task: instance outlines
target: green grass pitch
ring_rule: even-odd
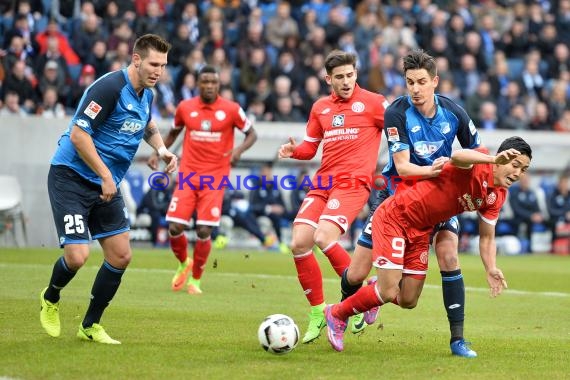
[[[169,250],[134,249],[133,261],[124,276],[121,288],[103,317],[102,323],[111,336],[122,341],[122,346],[106,346],[80,341],[74,336],[86,310],[91,285],[102,259],[100,251],[93,251],[87,264],[63,292],[61,305],[62,335],[54,339],[44,333],[39,323],[39,291],[47,285],[53,264],[62,251],[55,249],[1,249],[0,256],[0,378],[29,379],[349,379],[570,379],[570,257],[531,255],[498,258],[498,264],[506,276],[510,288],[497,299],[489,298],[484,272],[478,256],[462,255],[461,261],[467,289],[466,336],[480,356],[474,360],[450,356],[448,326],[441,298],[440,278],[434,256],[430,257],[431,269],[418,308],[404,311],[390,304],[382,308],[379,323],[366,329],[361,335],[345,334],[345,352],[336,353],[329,345],[324,334],[316,342],[306,345],[301,344],[290,354],[279,356],[268,354],[257,343],[257,327],[267,314],[286,313],[295,320],[303,335],[307,320],[308,306],[297,280],[291,256],[258,251],[213,251],[202,282],[203,296],[190,296],[184,292],[172,293],[169,282],[177,264]],[[339,297],[339,281],[324,257],[318,256],[325,278],[326,302],[335,302]]]

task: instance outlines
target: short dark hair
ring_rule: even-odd
[[[437,70],[436,63],[434,58],[421,49],[414,49],[407,55],[403,59],[403,69],[405,74],[409,70],[416,70],[425,69],[432,79],[437,75]]]
[[[161,53],[168,53],[171,47],[170,43],[160,36],[155,34],[146,34],[136,39],[133,49],[133,53],[137,54],[143,59],[147,57],[149,50],[153,50],[157,51]]]
[[[218,74],[219,74],[217,69],[215,66],[211,65],[204,65],[198,72],[198,78],[203,74],[207,73]]]
[[[338,49],[330,52],[325,59],[325,64],[324,62],[325,69],[328,75],[332,74],[333,69],[337,67],[347,65],[352,65],[355,69],[356,65],[356,57],[354,54],[343,51]]]
[[[524,140],[521,137],[515,136],[506,139],[502,142],[497,151],[497,153],[510,149],[515,149],[523,155],[525,155],[532,159],[532,150],[529,144]]]

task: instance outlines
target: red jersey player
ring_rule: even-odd
[[[214,226],[219,226],[224,191],[221,187],[229,174],[231,165],[239,160],[242,153],[254,144],[257,138],[255,130],[239,104],[225,99],[218,95],[220,84],[218,71],[212,66],[203,66],[198,75],[198,85],[201,95],[180,102],[176,110],[174,124],[164,142],[166,147],[170,147],[182,130],[186,128],[184,138],[178,185],[173,195],[166,217],[169,224],[169,233],[171,249],[180,263],[177,271],[172,280],[172,290],[177,291],[182,289],[191,269],[193,275],[188,281],[188,294],[201,294],[200,280],[211,249],[211,233]],[[188,258],[187,251],[188,242],[183,228],[188,225],[195,211],[197,216],[195,223],[197,238],[194,248],[193,259]],[[234,149],[234,128],[241,130],[246,136],[241,145]],[[156,157],[152,157],[148,164],[156,170]]]
[[[321,271],[312,249],[315,244],[322,250],[340,277],[350,262],[350,256],[338,242],[340,235],[346,231],[368,199],[370,190],[370,179],[375,169],[384,121],[384,112],[389,103],[383,96],[360,88],[357,84],[356,56],[336,49],[326,57],[325,64],[326,73],[325,80],[332,88],[331,95],[316,101],[311,110],[304,140],[299,146],[292,137],[279,149],[279,157],[305,160],[313,158],[321,142],[323,143],[322,162],[312,182],[313,186],[301,205],[294,221],[291,246],[300,284],[311,306],[310,322],[302,343],[307,343],[317,338],[326,324],[323,311],[325,307]]]
[[[328,328],[328,338],[334,350],[343,351],[343,336],[348,317],[361,312],[366,312],[391,301],[403,308],[414,308],[422,291],[427,271],[430,235],[435,225],[465,211],[477,211],[479,215],[480,253],[487,275],[492,297],[498,296],[507,285],[501,270],[496,267],[495,226],[509,186],[520,179],[528,169],[532,156],[531,147],[520,137],[511,137],[502,142],[495,157],[484,153],[485,149],[455,151],[451,157],[451,162],[446,163],[438,177],[420,181],[411,188],[398,188],[395,195],[389,198],[378,207],[372,219],[373,263],[377,270],[378,282],[361,288],[358,292],[338,304],[326,306],[325,311]]]

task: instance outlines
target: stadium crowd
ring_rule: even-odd
[[[570,131],[570,53],[570,0],[514,1],[421,0],[386,1],[374,0],[250,1],[128,0],[16,0],[0,2],[1,114],[37,115],[58,117],[70,114],[86,87],[103,74],[127,65],[135,37],[148,32],[159,34],[172,43],[167,74],[161,77],[153,112],[156,118],[172,118],[177,102],[196,95],[196,71],[209,62],[221,71],[222,96],[234,99],[252,116],[263,121],[305,122],[313,101],[329,92],[322,74],[324,57],[335,47],[358,54],[359,83],[368,90],[383,93],[390,101],[405,92],[400,58],[411,48],[420,47],[437,57],[441,80],[438,90],[463,106],[481,129],[547,130]]]
[[[86,87],[105,73],[128,66],[135,37],[151,32],[163,36],[172,44],[167,69],[154,90],[156,94],[152,112],[155,119],[172,119],[178,101],[197,95],[196,74],[207,63],[217,67],[220,73],[222,96],[237,101],[253,119],[262,121],[305,122],[314,101],[329,92],[323,76],[324,58],[334,47],[357,54],[358,83],[366,89],[383,94],[391,101],[406,91],[401,59],[412,48],[421,47],[437,58],[440,80],[438,91],[464,107],[479,129],[541,130],[570,132],[570,0],[515,1],[511,0],[468,1],[464,0],[313,0],[309,1],[221,0],[202,1],[182,0],[15,0],[0,2],[0,115],[36,115],[48,118],[71,115]],[[513,222],[525,237],[533,224],[544,224],[549,217],[548,207],[542,207],[543,221],[523,214],[524,223]],[[561,198],[562,218],[570,223],[568,195]],[[551,222],[553,235],[558,235]]]

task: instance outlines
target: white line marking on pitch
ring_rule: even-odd
[[[210,271],[208,274],[213,275],[231,277],[249,277],[263,279],[272,279],[297,280],[297,276],[287,275],[261,274],[257,273],[247,273],[221,272]],[[547,297],[556,297],[561,298],[570,297],[570,293],[562,292],[550,292],[528,291],[512,289],[507,289],[502,295],[535,295]],[[127,273],[133,272],[136,273],[166,273],[171,274],[174,270],[154,268],[128,268]],[[20,267],[35,268],[52,268],[52,265],[42,264],[30,264],[8,263],[0,263],[0,268]],[[469,287],[467,286],[465,290],[475,292],[489,292],[489,288]],[[424,288],[431,289],[441,289],[439,285],[424,284]],[[339,279],[325,278],[323,282],[332,283],[340,283]],[[96,266],[87,266],[83,268],[97,270],[100,268]]]

